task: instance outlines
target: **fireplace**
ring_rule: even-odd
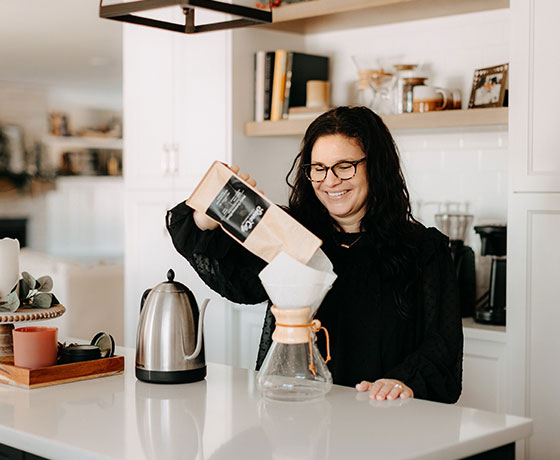
[[[20,243],[20,247],[26,247],[27,243],[27,218],[0,218],[0,238],[5,238],[5,237],[17,239]]]

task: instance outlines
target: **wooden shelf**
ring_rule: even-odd
[[[410,129],[423,129],[454,128],[477,126],[508,126],[508,108],[484,108],[480,109],[453,110],[423,113],[412,113],[381,116],[391,131]],[[245,136],[278,136],[303,135],[312,120],[290,120],[255,122],[249,122],[245,124]]]
[[[468,13],[509,7],[509,0],[342,0],[312,0],[304,2],[287,4],[273,10],[273,23],[261,26],[262,27],[304,34],[369,26],[373,25]]]
[[[63,148],[67,149],[76,148],[104,149],[117,150],[121,150],[123,147],[123,142],[122,138],[89,137],[71,136],[47,136],[43,138],[43,142],[46,146],[58,148]]]

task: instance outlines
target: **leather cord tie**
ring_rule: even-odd
[[[314,319],[311,323],[294,325],[295,324],[284,324],[276,323],[277,327],[295,328],[304,327],[309,328],[308,340],[309,350],[309,369],[315,377],[316,373],[313,358],[313,348],[312,337],[311,332],[316,333],[323,329],[326,339],[327,356],[325,360],[325,364],[331,360],[330,349],[330,340],[328,332],[326,328],[322,326],[318,319]]]

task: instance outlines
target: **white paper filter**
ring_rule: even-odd
[[[332,264],[320,248],[310,260],[306,266],[283,252],[278,255],[260,272],[259,277],[273,304],[279,308],[290,308],[311,307],[311,315],[312,317],[337,277],[333,270]]]

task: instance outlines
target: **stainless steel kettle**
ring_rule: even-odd
[[[203,341],[203,318],[209,299],[205,299],[199,311],[194,295],[185,285],[174,281],[175,273],[170,269],[167,274],[168,281],[159,284],[152,289],[146,290],[142,296],[136,342],[136,377],[140,380],[153,383],[183,383],[199,381],[206,377],[206,368]]]

